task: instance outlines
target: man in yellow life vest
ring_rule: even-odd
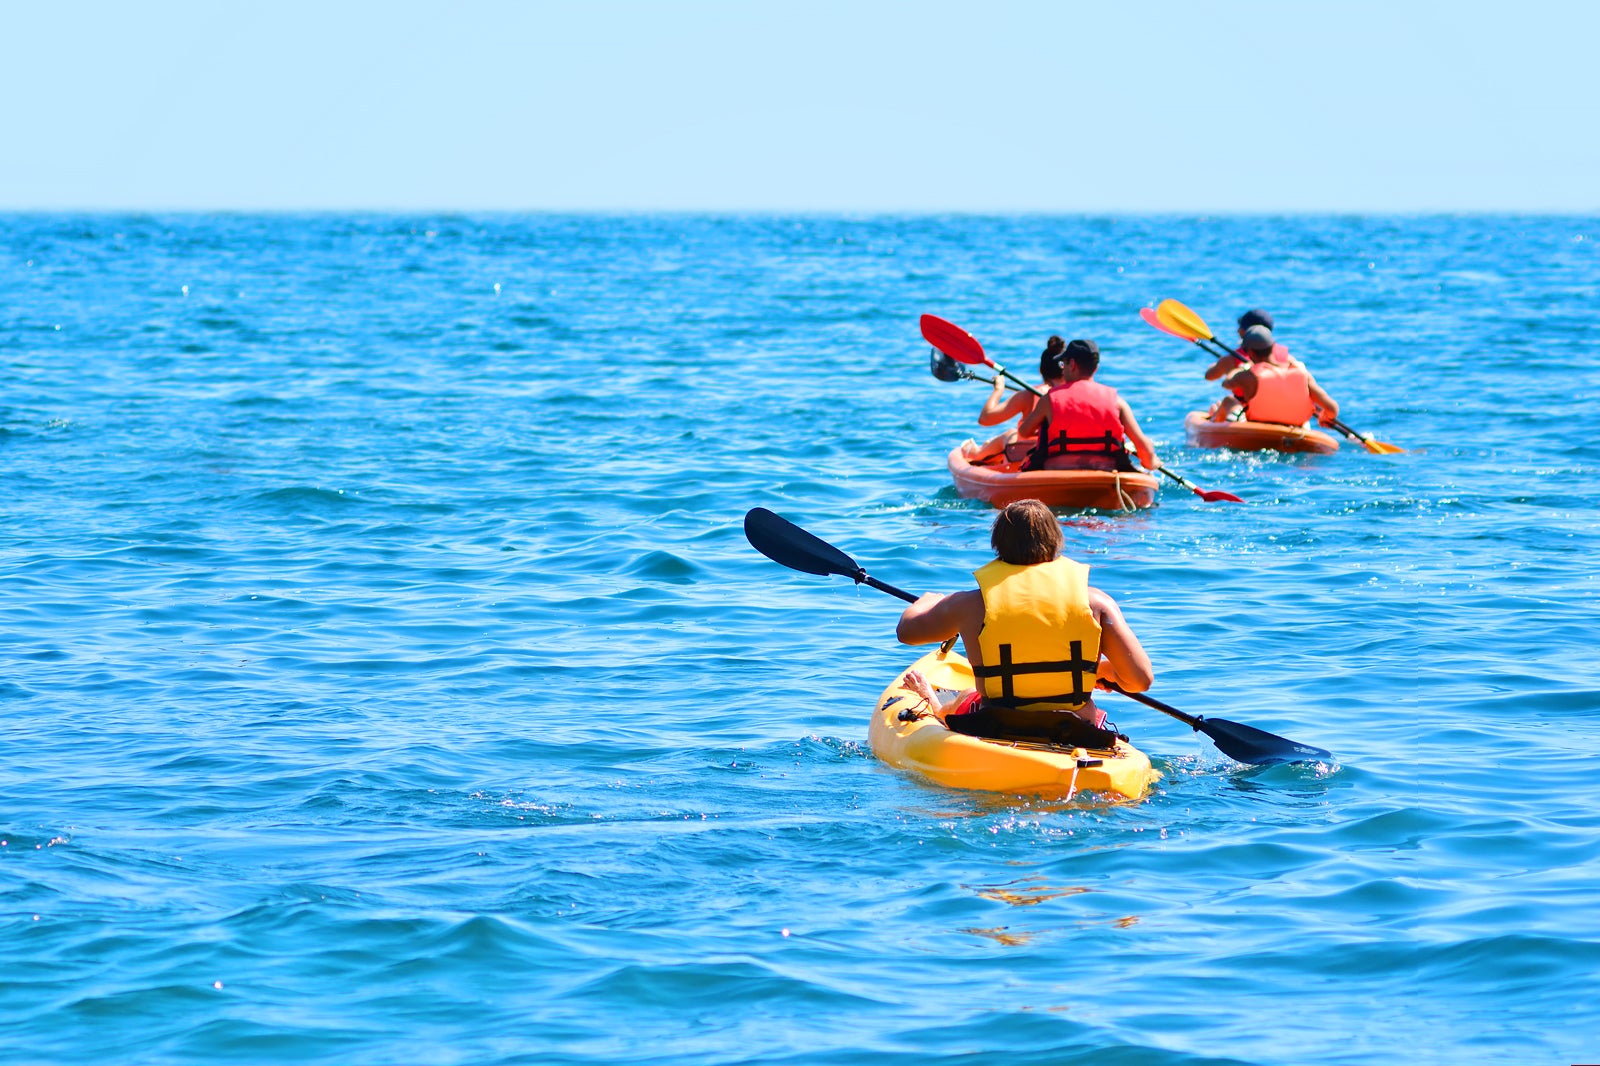
[[[1271,330],[1257,324],[1244,332],[1243,345],[1251,360],[1250,364],[1233,372],[1223,379],[1222,386],[1230,392],[1210,412],[1211,421],[1226,421],[1242,408],[1246,420],[1297,426],[1305,425],[1315,411],[1322,425],[1329,425],[1337,418],[1339,406],[1303,366],[1296,362],[1278,363],[1273,358],[1275,344]]]
[[[1039,740],[1075,746],[1107,748],[1118,734],[1105,728],[1105,716],[1092,699],[1096,684],[1108,682],[1137,693],[1153,683],[1153,667],[1112,597],[1088,584],[1089,566],[1059,556],[1064,537],[1054,514],[1039,500],[1022,500],[1004,508],[994,522],[990,540],[998,558],[974,572],[979,588],[945,595],[927,593],[905,609],[897,628],[897,639],[911,645],[940,642],[959,634],[979,688],[943,701],[918,672],[908,673],[906,683],[952,731],[980,737]]]

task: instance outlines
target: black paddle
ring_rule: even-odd
[[[745,516],[745,534],[751,546],[778,564],[804,573],[844,576],[913,603],[917,596],[872,578],[850,556],[766,508],[753,508]],[[1332,759],[1332,754],[1324,749],[1301,744],[1250,726],[1223,719],[1192,716],[1141,693],[1128,692],[1113,684],[1112,690],[1173,717],[1208,736],[1223,754],[1241,763],[1260,765]]]

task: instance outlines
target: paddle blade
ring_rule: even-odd
[[[1254,727],[1223,719],[1202,718],[1197,727],[1209,737],[1223,754],[1239,762],[1256,765],[1333,760],[1332,754],[1324,749],[1298,743]]]
[[[1374,454],[1403,454],[1405,449],[1396,445],[1363,436],[1362,441],[1367,450]]]
[[[1211,340],[1215,336],[1203,319],[1185,305],[1173,299],[1161,301],[1156,308],[1157,319],[1172,332],[1189,340]]]
[[[839,575],[856,579],[865,572],[848,555],[771,511],[764,508],[753,508],[745,516],[744,530],[748,541],[754,548],[769,559],[793,570],[820,575]]]
[[[1141,308],[1140,313],[1141,319],[1160,332],[1188,341],[1194,339],[1175,331],[1162,322],[1156,311],[1151,308]]]
[[[1222,502],[1245,503],[1243,499],[1234,494],[1219,490],[1202,490],[1198,488],[1192,491],[1205,502]]]
[[[963,376],[963,371],[960,365],[936,348],[931,350],[930,357],[930,367],[932,375],[938,380],[946,382],[954,382],[960,380]]]
[[[920,319],[920,327],[923,337],[935,348],[961,363],[984,365],[989,363],[980,344],[971,334],[945,319],[929,314],[923,314]]]

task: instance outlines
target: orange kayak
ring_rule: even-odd
[[[1244,420],[1221,422],[1210,421],[1204,412],[1189,412],[1185,420],[1188,442],[1194,446],[1206,448],[1229,448],[1239,450],[1273,450],[1287,452],[1330,454],[1338,451],[1340,443],[1332,436],[1310,428]]]
[[[964,497],[982,500],[998,508],[1023,499],[1037,499],[1052,507],[1068,509],[1094,509],[1128,511],[1151,506],[1157,497],[1158,483],[1155,477],[1147,473],[1086,470],[1020,470],[1021,463],[1001,457],[985,465],[975,465],[970,459],[984,450],[969,439],[949,453],[948,464],[956,489]]]

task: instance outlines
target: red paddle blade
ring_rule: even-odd
[[[1188,341],[1192,339],[1174,331],[1166,326],[1160,319],[1157,313],[1154,309],[1146,307],[1140,310],[1140,318],[1154,328],[1163,333]]]
[[[957,361],[968,364],[993,365],[987,358],[980,344],[971,334],[945,319],[931,314],[923,314],[919,320],[922,336],[934,347]]]
[[[1245,503],[1243,499],[1231,493],[1218,490],[1197,490],[1196,494],[1205,502],[1222,502]]]

